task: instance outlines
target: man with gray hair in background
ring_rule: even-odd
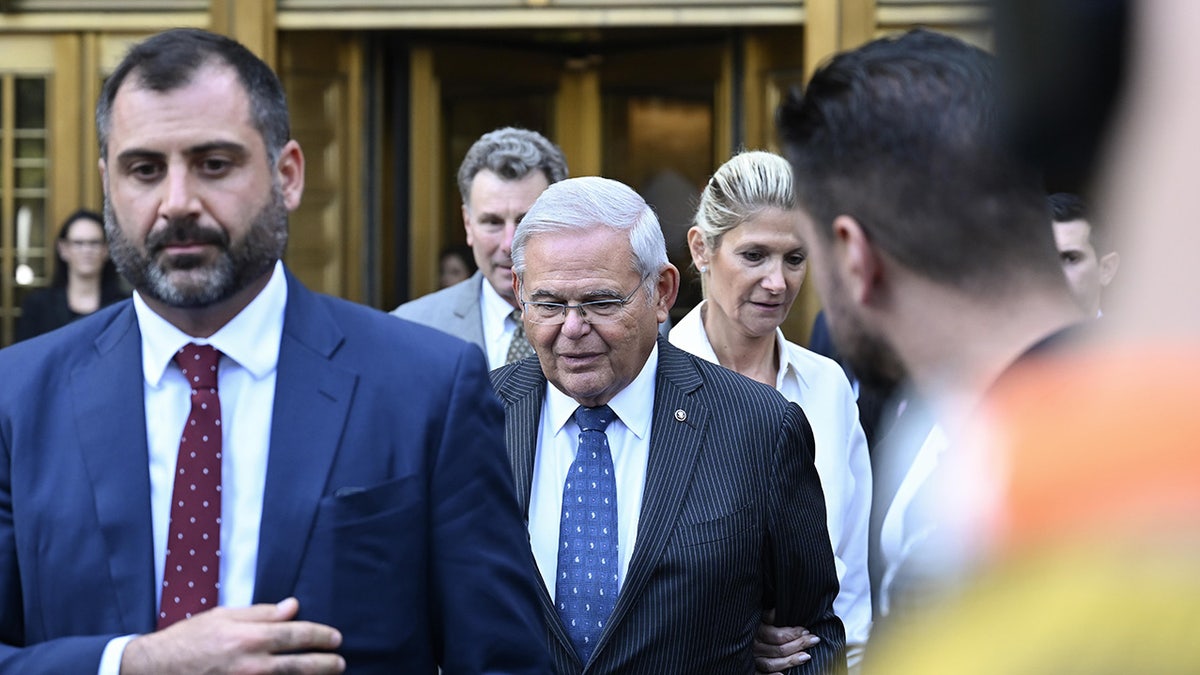
[[[539,592],[557,674],[750,673],[756,668],[752,645],[762,614],[772,609],[779,624],[808,627],[819,639],[788,673],[845,673],[844,629],[831,607],[838,588],[820,483],[814,467],[813,433],[803,412],[772,388],[677,349],[658,334],[678,293],[679,271],[668,262],[663,235],[654,212],[636,192],[618,181],[586,176],[550,185],[521,221],[514,238],[512,294],[524,309],[523,325],[538,356],[492,371],[492,383],[505,408],[506,437],[519,502],[526,516],[530,543],[543,582]]]
[[[472,248],[478,271],[464,282],[408,302],[393,311],[393,315],[427,325],[477,345],[484,351],[490,367],[494,368],[533,354],[521,323],[519,306],[512,293],[511,250],[513,236],[517,225],[541,193],[550,185],[566,178],[568,174],[565,158],[559,148],[535,131],[506,127],[485,134],[469,149],[458,171],[457,181],[462,200],[462,213],[467,242]]]

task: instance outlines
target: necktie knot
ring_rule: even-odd
[[[606,428],[616,416],[608,405],[591,408],[582,406],[578,407],[575,413],[575,419],[581,431],[594,431],[605,432]]]
[[[534,350],[528,341],[526,336],[522,319],[522,313],[520,309],[514,309],[508,316],[515,324],[515,329],[513,333],[507,353],[505,363],[511,363],[534,355]]]
[[[217,369],[221,352],[210,345],[201,345],[190,343],[179,350],[174,357],[175,362],[193,389],[217,387]]]

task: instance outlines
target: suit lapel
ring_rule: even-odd
[[[672,533],[704,439],[710,412],[704,402],[692,394],[703,385],[703,381],[690,357],[659,337],[659,358],[648,461],[636,543],[626,579],[621,589],[613,614],[596,647],[593,660],[602,652],[636,602],[649,580]]]
[[[482,323],[482,309],[480,301],[480,294],[482,290],[482,283],[487,283],[481,272],[477,271],[462,287],[461,291],[456,299],[453,309],[454,315],[460,323],[460,329],[455,334],[480,346],[487,353]]]
[[[531,495],[533,470],[540,425],[540,417],[545,389],[547,382],[536,358],[523,360],[502,370],[497,378],[497,394],[505,405],[506,442],[518,500],[528,529],[528,512]],[[541,574],[537,574],[539,600],[550,633],[559,644],[559,653],[568,653],[575,672],[583,669],[542,578]]]
[[[255,602],[275,602],[292,593],[305,550],[294,543],[308,541],[318,503],[324,493],[330,469],[339,445],[358,377],[339,368],[330,360],[345,336],[314,293],[304,288],[289,273],[287,306],[279,359],[254,593]]]
[[[498,393],[506,406],[506,444],[512,469],[517,497],[524,517],[528,522],[528,510],[531,497],[531,486],[542,402],[546,381],[536,360],[531,359],[518,363]]]
[[[108,561],[123,631],[134,634],[153,630],[156,598],[150,494],[141,355],[141,340],[132,303],[129,303],[94,341],[95,358],[74,370],[71,375],[71,390],[79,394],[72,397],[83,460],[90,478],[92,494],[101,532],[108,549]]]

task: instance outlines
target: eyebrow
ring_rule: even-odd
[[[507,217],[500,213],[489,211],[480,211],[474,215],[478,220],[493,219],[501,221],[507,221]],[[519,223],[525,215],[525,213],[519,213],[513,221]]]
[[[621,293],[607,288],[588,291],[582,295],[579,301],[584,302],[595,300],[621,299],[623,297]],[[555,301],[564,299],[561,295],[547,290],[538,290],[531,292],[530,297],[535,300],[540,301]]]
[[[242,143],[219,141],[215,141],[185,148],[184,154],[189,157],[208,154],[213,152],[224,151],[242,158],[249,154],[248,150]],[[117,155],[118,162],[124,162],[132,159],[143,158],[162,158],[167,153],[141,148],[132,148],[122,152]]]

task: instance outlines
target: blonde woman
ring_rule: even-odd
[[[871,487],[870,463],[865,436],[859,422],[855,396],[842,370],[836,363],[786,340],[780,328],[796,297],[806,274],[806,246],[800,237],[789,163],[781,157],[767,152],[747,152],[737,155],[720,167],[706,186],[688,238],[693,263],[701,276],[705,299],[670,331],[670,341],[682,349],[774,387],[804,410],[816,437],[815,461],[825,494],[828,526],[841,589],[833,607],[844,623],[851,670],[856,667],[871,627],[871,604],[867,559]]]

